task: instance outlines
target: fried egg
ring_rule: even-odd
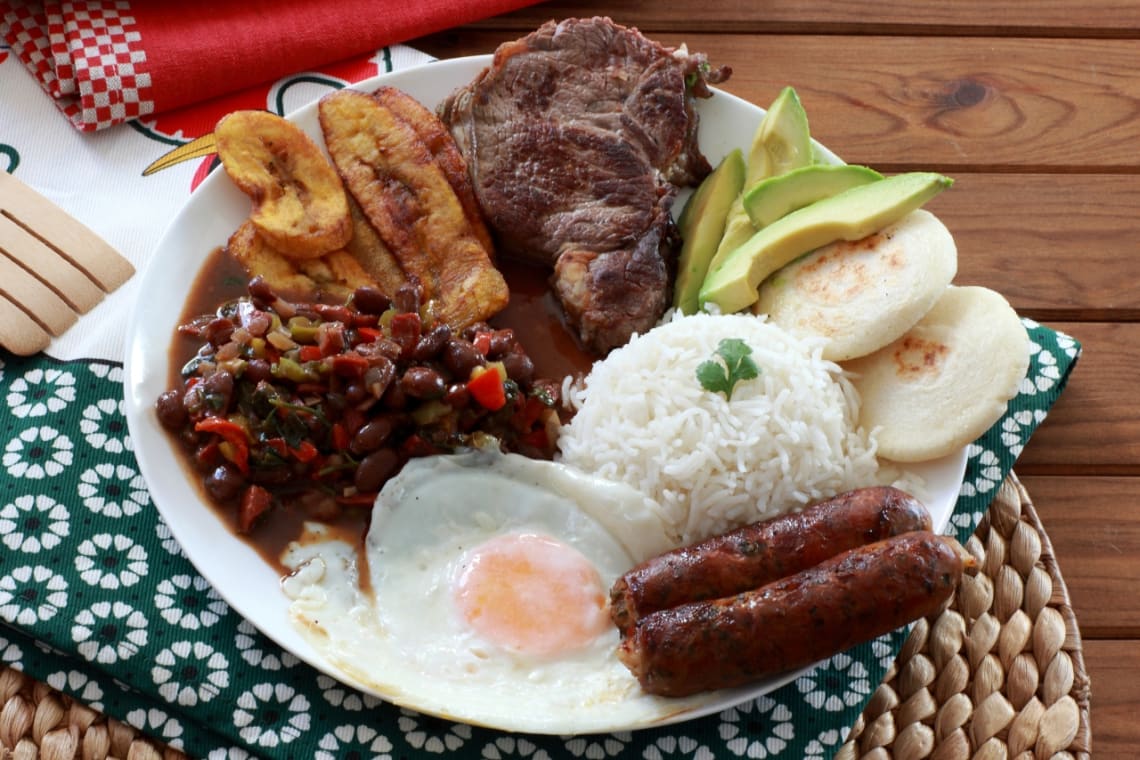
[[[709,694],[683,700],[647,696],[615,654],[620,637],[609,616],[608,592],[615,579],[640,561],[673,547],[656,503],[624,484],[600,480],[564,465],[495,452],[474,452],[412,460],[379,494],[361,557],[351,545],[331,538],[314,526],[310,535],[291,546],[284,559],[295,570],[284,583],[294,621],[345,682],[400,705],[439,716],[492,727],[540,733],[583,733],[654,724],[708,702]]]

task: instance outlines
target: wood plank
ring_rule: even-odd
[[[1133,760],[1137,755],[1137,748],[1140,744],[1140,722],[1136,718],[1140,705],[1140,641],[1134,640],[1114,641],[1085,641],[1083,652],[1091,683],[1091,699],[1090,722],[1092,735],[1091,750],[1096,760]]]
[[[1067,474],[1140,475],[1140,406],[1137,402],[1135,359],[1135,346],[1140,344],[1140,324],[1098,323],[1069,323],[1061,322],[1048,325],[1082,341],[1082,355],[1066,389],[1026,447],[1016,465],[1017,471],[1028,475]]]
[[[1128,175],[970,174],[955,174],[955,186],[928,204],[953,233],[960,254],[956,283],[987,286],[1000,290],[1019,312],[1041,321],[1140,320],[1140,280],[1119,276],[1134,262],[1136,241],[1135,223],[1140,207],[1140,176]]]
[[[1140,485],[1140,477],[1065,477],[1024,475],[1017,469],[1019,478],[1027,490],[1051,542],[1084,638],[1140,638],[1140,565],[1135,561],[1140,554],[1140,509],[1136,508],[1135,494]]]
[[[701,3],[699,17],[694,14],[691,4],[677,0],[630,0],[617,6],[610,0],[559,1],[542,3],[480,23],[480,27],[530,29],[551,18],[584,17],[592,15],[609,15],[621,22],[648,30],[749,32],[796,31],[854,31],[871,28],[880,34],[890,30],[927,30],[945,33],[966,29],[991,33],[1056,34],[1112,34],[1121,36],[1140,28],[1140,6],[1130,0],[1103,0],[1081,3],[1078,11],[1070,4],[1036,0],[1024,2],[1017,0],[961,0],[951,3],[928,0],[909,1],[905,0],[828,0],[810,3],[753,3],[740,0],[711,0]]]
[[[796,85],[807,110],[815,136],[841,153],[846,160],[886,169],[913,167],[978,170],[994,167],[1049,170],[1138,171],[1140,155],[1134,148],[1140,137],[1140,58],[1136,42],[1127,40],[1067,39],[1018,39],[891,37],[844,37],[788,35],[715,35],[667,33],[655,36],[666,44],[688,43],[690,49],[707,52],[713,62],[730,64],[735,72],[724,88],[750,101],[766,106],[784,85]],[[420,44],[434,54],[446,57],[486,52],[517,33],[474,31],[434,38],[444,44]],[[835,60],[836,49],[845,51],[841,65]]]

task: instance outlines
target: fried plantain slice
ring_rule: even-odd
[[[368,274],[375,280],[381,291],[391,296],[408,279],[399,262],[366,217],[364,212],[354,198],[349,195],[349,205],[353,227],[352,237],[346,245],[345,250],[352,254]]]
[[[466,163],[450,133],[439,117],[410,95],[394,87],[382,86],[373,92],[373,97],[409,125],[425,144],[454,191],[474,232],[494,261],[494,244],[476,197]]]
[[[366,93],[344,90],[324,96],[319,105],[319,117],[328,150],[347,187],[406,274],[420,279],[438,317],[456,329],[489,318],[505,306],[509,297],[507,285],[476,236],[455,193],[424,142],[406,122]]]
[[[313,301],[346,300],[358,286],[377,284],[352,254],[344,250],[337,250],[317,258],[299,260],[286,257],[265,239],[251,220],[247,220],[229,237],[226,249],[246,270],[250,278],[261,275],[276,293],[290,300]]]
[[[281,117],[266,111],[243,110],[230,113],[219,120],[214,132],[218,155],[228,176],[253,202],[250,220],[273,247],[290,258],[315,258],[343,247],[349,240],[352,230],[345,189],[339,176],[317,144],[297,126]]]

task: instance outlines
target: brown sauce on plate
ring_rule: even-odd
[[[498,265],[509,285],[511,294],[509,306],[490,321],[495,328],[510,327],[533,361],[537,377],[558,378],[588,373],[593,360],[566,326],[562,311],[548,285],[549,272],[545,268],[513,260],[501,260]],[[261,520],[249,534],[239,535],[235,510],[221,508],[205,492],[201,475],[185,452],[180,458],[185,468],[187,477],[201,497],[232,532],[241,536],[266,562],[283,574],[287,572],[280,559],[286,547],[304,533],[304,523],[313,519],[301,509],[275,508],[269,519]],[[219,247],[210,253],[190,288],[178,324],[183,324],[200,315],[212,313],[223,303],[247,295],[248,276],[240,264]],[[326,522],[332,537],[357,546],[362,545],[371,510],[371,506],[346,510],[332,522]],[[181,370],[196,354],[202,339],[175,333],[171,344],[167,387],[174,388],[182,384]]]

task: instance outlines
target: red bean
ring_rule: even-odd
[[[410,397],[422,400],[440,399],[446,391],[446,383],[442,375],[436,370],[423,366],[412,366],[405,371],[400,381],[400,387]]]
[[[344,386],[344,395],[347,401],[352,404],[356,404],[365,400],[369,395],[367,390],[361,382],[350,382]]]
[[[269,284],[260,274],[249,281],[247,289],[251,297],[266,304],[272,304],[276,299],[276,295]]]
[[[229,372],[224,370],[219,370],[205,378],[200,385],[208,410],[220,414],[228,410],[233,396],[235,384],[233,375]]]
[[[420,337],[412,353],[412,359],[421,362],[427,361],[438,355],[444,348],[451,337],[452,332],[450,326],[442,323]]]
[[[227,342],[234,331],[235,327],[232,321],[226,318],[218,317],[209,322],[203,329],[203,337],[215,347],[221,346]]]
[[[465,340],[469,341],[473,340],[476,335],[481,332],[489,332],[493,329],[485,322],[476,322],[466,327],[462,332],[462,336]]]
[[[352,303],[360,312],[379,315],[388,309],[391,305],[391,299],[377,288],[370,286],[361,286],[354,291]]]
[[[422,289],[417,282],[408,282],[398,287],[393,297],[393,305],[397,311],[407,313],[418,313],[422,302]]]
[[[366,456],[360,463],[355,473],[354,484],[358,492],[365,493],[376,492],[398,469],[400,465],[400,458],[395,450],[388,448],[382,448]]]
[[[267,360],[259,358],[254,358],[248,362],[243,375],[243,379],[256,384],[261,382],[270,380],[272,376],[271,365]]]
[[[343,324],[350,324],[352,320],[352,311],[347,307],[340,304],[331,305],[318,303],[313,305],[313,308],[323,321],[328,322],[339,322]]]
[[[161,425],[168,430],[178,432],[186,422],[188,418],[182,399],[182,392],[177,389],[164,392],[159,396],[156,402],[156,414]]]
[[[443,365],[458,378],[465,379],[470,375],[472,369],[483,364],[484,360],[482,355],[470,341],[453,339],[448,341],[444,347],[442,354]]]
[[[462,409],[468,406],[470,402],[470,394],[465,383],[452,383],[448,387],[443,399],[443,401],[454,409]]]
[[[501,361],[509,377],[523,387],[529,386],[534,377],[535,369],[532,360],[524,353],[512,350],[501,357]]]
[[[381,403],[386,410],[393,411],[402,411],[406,408],[408,401],[407,395],[401,387],[401,383],[390,383],[381,398]]]
[[[377,450],[390,438],[393,430],[392,421],[386,417],[377,417],[361,427],[350,442],[349,449],[353,454],[360,455],[367,454]]]
[[[488,355],[492,359],[500,356],[511,350],[515,343],[515,338],[513,330],[507,328],[492,331],[490,337]]]
[[[378,356],[372,359],[373,365],[366,370],[363,377],[363,383],[368,392],[375,398],[381,398],[391,389],[396,370],[395,364],[384,356]]]
[[[224,502],[234,498],[241,494],[246,484],[245,478],[231,465],[227,463],[218,466],[206,476],[204,483],[206,490],[215,501]]]

